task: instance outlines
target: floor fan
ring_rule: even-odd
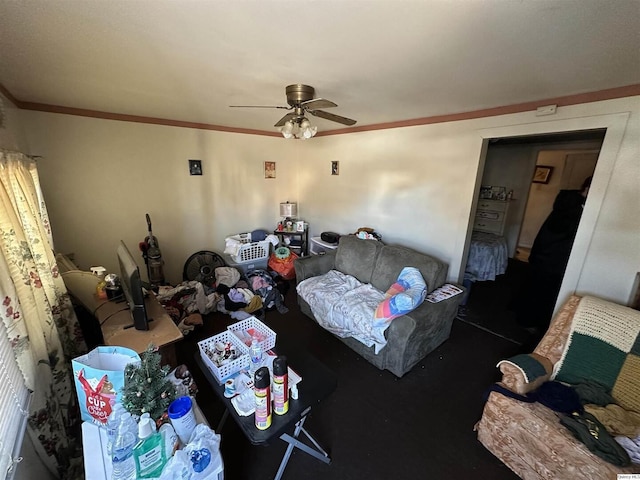
[[[195,253],[189,257],[185,263],[183,270],[183,281],[197,281],[205,285],[212,286],[215,282],[215,268],[227,265],[221,256],[215,252],[203,250]]]

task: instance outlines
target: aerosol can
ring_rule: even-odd
[[[255,374],[254,383],[255,405],[255,426],[260,430],[265,430],[271,426],[272,418],[272,411],[270,385],[270,374],[267,367],[260,367]]]
[[[282,415],[287,414],[289,407],[288,367],[286,356],[277,356],[273,361],[273,403],[274,401],[273,412],[277,415]]]
[[[151,220],[149,214],[146,214],[146,219],[148,226],[148,232],[149,234],[140,245],[147,268],[149,282],[152,287],[157,287],[165,283],[163,268],[163,261],[157,238],[153,234]]]

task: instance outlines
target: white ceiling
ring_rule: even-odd
[[[640,83],[640,0],[267,0],[0,0],[0,83],[18,100],[31,102],[232,127],[275,131],[273,125],[286,111],[271,109],[230,109],[231,104],[286,105],[285,85],[303,82],[316,87],[316,95],[338,103],[330,112],[356,119],[361,126],[470,111],[601,90]],[[340,124],[314,118],[320,130],[343,128]]]

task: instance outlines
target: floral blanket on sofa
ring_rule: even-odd
[[[363,284],[354,277],[335,270],[331,270],[325,274],[305,279],[297,285],[297,292],[309,305],[317,321],[322,327],[340,337],[352,337],[368,346],[374,346],[376,355],[387,343],[384,333],[389,326],[389,322],[374,322],[374,315],[377,307],[386,298],[384,294],[369,284]]]

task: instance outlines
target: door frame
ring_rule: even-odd
[[[598,219],[624,135],[630,112],[575,118],[571,118],[537,122],[517,125],[509,125],[477,130],[483,141],[477,169],[472,211],[476,209],[482,177],[484,171],[489,139],[571,132],[596,129],[606,129],[605,135],[589,192],[559,293],[554,312],[563,304],[568,296],[578,292],[580,279]],[[468,253],[471,237],[472,223],[469,223],[464,249],[465,258]]]

